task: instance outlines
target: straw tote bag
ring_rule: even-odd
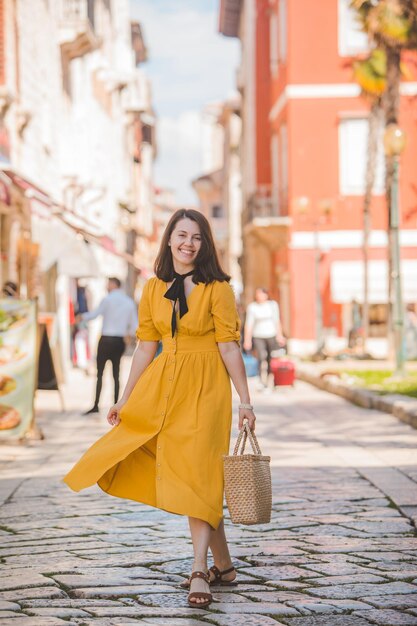
[[[271,518],[272,498],[270,463],[270,457],[262,455],[256,436],[250,429],[248,423],[245,422],[238,436],[234,450],[232,455],[224,455],[224,475],[226,500],[232,522],[236,524],[252,525],[257,524],[269,523]],[[251,444],[253,452],[252,454],[244,454],[245,447],[248,437]]]

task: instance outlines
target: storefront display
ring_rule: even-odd
[[[35,302],[13,298],[0,299],[0,438],[22,438],[32,426],[34,414],[34,397],[36,380],[37,360],[37,331],[36,308]]]

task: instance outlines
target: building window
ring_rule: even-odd
[[[362,195],[365,190],[365,181],[367,161],[367,152],[369,124],[367,119],[360,118],[358,119],[347,119],[340,122],[339,127],[339,179],[340,193],[343,195]],[[374,188],[373,193],[377,195],[384,193],[384,185],[385,169],[382,139],[382,131],[379,139]]]
[[[87,13],[88,19],[93,30],[95,29],[95,0],[87,0]]]
[[[143,143],[147,143],[153,145],[153,128],[152,126],[147,124],[143,124],[142,127],[142,141]]]
[[[274,12],[272,12],[270,18],[270,71],[272,76],[276,77],[278,73],[279,63],[279,57],[278,34],[278,15]]]
[[[280,131],[280,138],[279,142],[281,150],[280,149],[281,171],[280,169],[281,177],[280,200],[279,204],[281,213],[287,214],[288,192],[288,135],[287,128],[286,124],[282,124]]]
[[[220,205],[213,205],[212,208],[212,217],[215,218],[222,218],[223,216],[223,207]]]
[[[279,38],[278,42],[279,46],[279,62],[285,62],[287,55],[287,0],[279,0],[278,9],[278,28]]]
[[[280,214],[280,195],[279,191],[280,183],[279,169],[280,165],[280,154],[279,152],[280,148],[279,137],[277,133],[272,135],[271,146],[272,184],[272,192],[273,214],[278,215]]]
[[[358,15],[356,10],[352,8],[350,0],[338,0],[338,50],[340,56],[350,56],[369,51],[369,46],[368,37],[361,29],[361,25],[358,19]]]

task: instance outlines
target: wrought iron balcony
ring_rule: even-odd
[[[94,30],[95,24],[94,5],[96,0],[60,0],[60,42],[63,54],[69,58],[76,58],[94,50],[100,44]]]

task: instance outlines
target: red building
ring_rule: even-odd
[[[243,97],[242,117],[243,121],[242,159],[244,247],[243,272],[246,299],[251,300],[255,285],[267,285],[280,303],[284,326],[292,341],[293,351],[313,349],[321,326],[329,344],[342,345],[351,325],[353,300],[363,301],[363,198],[366,163],[369,106],[353,79],[351,61],[357,55],[368,51],[368,41],[358,26],[348,0],[324,0],[314,3],[304,0],[222,0],[220,8],[220,30],[224,35],[241,38],[242,58],[238,74],[238,87]],[[400,123],[407,136],[407,145],[401,159],[400,181],[402,266],[404,301],[417,303],[417,189],[413,180],[417,135],[417,82],[404,82],[401,87]],[[370,245],[371,348],[378,350],[379,338],[385,338],[387,331],[387,211],[384,193],[384,163],[382,136],[371,213],[372,230]]]

